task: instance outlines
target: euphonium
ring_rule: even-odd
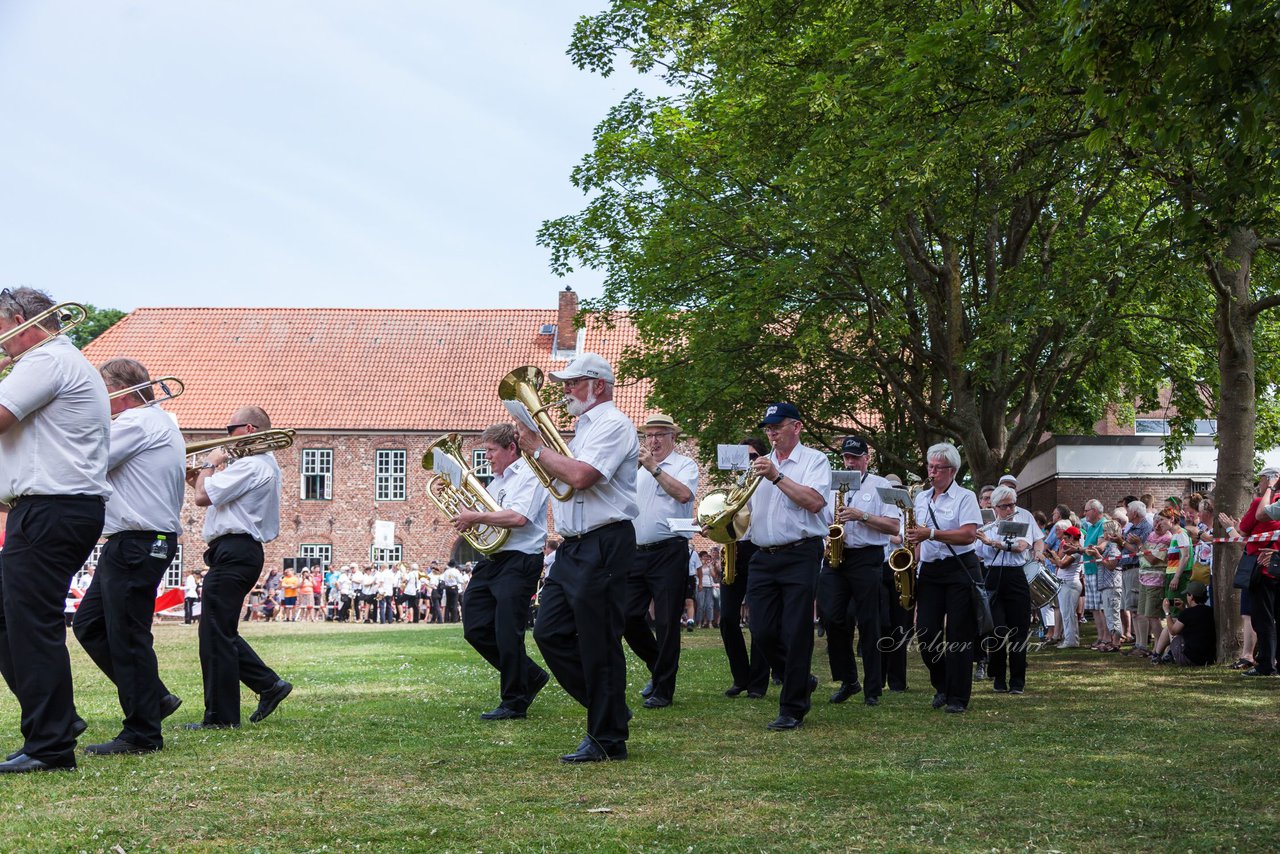
[[[464,511],[481,512],[500,512],[502,508],[487,491],[471,469],[463,463],[461,441],[458,434],[449,434],[432,441],[422,459],[423,469],[434,470],[434,455],[438,453],[450,457],[464,473],[460,487],[456,489],[445,476],[435,472],[429,479],[427,485],[427,495],[451,521]],[[508,529],[485,525],[478,525],[461,532],[462,537],[476,550],[487,555],[499,551],[505,543],[510,533]]]
[[[736,542],[745,535],[750,523],[750,512],[747,505],[761,479],[760,475],[745,472],[743,480],[736,486],[729,490],[720,489],[709,492],[699,503],[697,509],[697,522],[703,529],[703,534],[710,539],[725,546],[723,554],[723,582],[730,585],[734,582],[736,571]]]
[[[915,605],[916,572],[916,559],[914,550],[906,541],[906,530],[915,526],[914,507],[915,487],[908,487],[908,503],[896,502],[904,514],[900,528],[903,544],[889,555],[888,564],[894,574],[895,589],[899,597],[900,604],[904,609],[911,610]]]
[[[234,459],[285,449],[293,444],[296,431],[291,429],[271,429],[245,434],[186,444],[187,466],[188,475],[198,470],[192,457],[218,447],[225,447],[230,457]]]
[[[826,555],[828,566],[834,570],[841,565],[843,557],[845,528],[843,524],[836,522],[830,525],[826,545]],[[837,511],[844,506],[846,496],[849,491],[849,486],[845,482],[838,485],[835,506]]]
[[[543,372],[535,366],[529,365],[514,369],[506,375],[500,383],[498,392],[500,399],[518,401],[528,409],[544,442],[560,455],[571,458],[572,454],[557,427],[548,415],[547,410],[565,405],[571,398],[565,397],[553,404],[543,405],[538,392],[544,382]],[[522,454],[525,460],[542,485],[548,489],[553,497],[560,501],[567,501],[575,492],[569,485],[555,481],[530,454]]]

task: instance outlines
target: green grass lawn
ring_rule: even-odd
[[[255,699],[245,692],[243,729],[187,733],[176,726],[200,718],[202,703],[194,628],[158,626],[157,647],[165,680],[187,703],[168,723],[164,752],[140,757],[80,757],[80,771],[0,778],[0,851],[260,850],[265,851],[735,851],[1036,850],[1041,851],[1280,850],[1279,771],[1275,755],[1280,680],[1244,680],[1225,667],[1190,673],[1082,650],[1033,652],[1026,696],[997,695],[978,682],[968,715],[933,712],[923,667],[913,653],[908,694],[886,694],[880,708],[829,705],[824,641],[819,639],[814,668],[825,680],[802,730],[777,734],[763,729],[776,713],[776,688],[765,701],[724,698],[728,670],[716,632],[686,633],[677,703],[668,709],[644,710],[637,695],[646,675],[633,657],[629,682],[634,711],[628,761],[569,768],[557,760],[584,736],[585,713],[552,682],[523,721],[484,723],[477,714],[497,704],[497,675],[466,645],[458,628],[253,624],[245,632],[265,659],[296,686],[293,695],[263,724],[247,724]],[[119,731],[119,711],[113,688],[72,641],[77,704],[90,726],[81,743],[110,739]],[[0,744],[10,751],[19,745],[17,704],[6,691],[0,701]]]

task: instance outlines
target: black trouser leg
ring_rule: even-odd
[[[202,616],[198,631],[205,700],[205,723],[238,725],[240,721],[240,681],[259,694],[275,685],[280,677],[263,663],[251,646],[239,635],[237,618],[240,604],[256,583],[263,566],[263,547],[245,535],[219,537],[206,550],[205,561],[211,567],[205,579]]]
[[[987,587],[992,593],[990,601],[994,626],[993,637],[983,640],[989,651],[989,676],[993,678],[995,688],[1025,689],[1027,661],[1027,644],[1030,626],[1030,593],[1022,566],[1007,567],[991,567],[988,571]],[[1008,679],[1006,682],[1006,662],[1008,667]]]
[[[753,694],[766,694],[769,684],[769,661],[759,645],[756,633],[752,632],[749,656],[741,625],[741,608],[746,596],[750,576],[749,563],[757,548],[747,540],[736,543],[735,570],[735,581],[731,584],[721,583],[721,611],[720,632],[729,663],[733,684]]]
[[[782,667],[783,677],[779,710],[781,715],[802,719],[810,708],[809,684],[814,640],[813,614],[814,594],[823,548],[822,539],[816,538],[794,547],[773,553],[758,551],[752,556],[750,581],[747,595],[752,617],[752,633],[759,641],[769,660]]]
[[[882,600],[884,604],[881,614],[881,655],[885,681],[890,690],[904,692],[907,688],[907,650],[914,631],[914,613],[902,607],[894,578],[894,573],[885,562],[882,566]]]
[[[674,698],[681,646],[681,621],[688,576],[688,544],[683,538],[673,538],[657,549],[637,552],[628,577],[627,591],[625,640],[650,669],[655,696],[669,700]],[[651,632],[647,622],[649,600],[653,603],[654,622]]]
[[[69,655],[66,644],[65,599],[72,577],[87,559],[103,528],[104,504],[100,498],[49,496],[24,498],[8,512],[4,549],[0,558],[0,672],[18,700],[25,753],[40,760],[64,762],[73,757],[76,739],[71,730],[76,719]]]
[[[476,567],[464,595],[463,619],[464,637],[500,674],[501,705],[516,711],[524,712],[531,701],[529,683],[545,672],[527,656],[525,643],[528,604],[534,592],[541,569],[541,556],[505,550],[483,561]]]
[[[628,738],[627,709],[625,702],[626,671],[622,642],[627,575],[635,552],[634,528],[630,523],[613,524],[576,539],[566,538],[544,586],[538,620],[534,633],[535,641],[562,688],[587,708],[587,736],[606,750],[621,746]]]
[[[1257,636],[1255,655],[1256,669],[1262,673],[1276,673],[1277,629],[1276,621],[1277,607],[1277,595],[1280,590],[1280,580],[1267,579],[1259,574],[1256,583],[1250,587],[1251,603],[1251,621]]]
[[[152,557],[149,551],[156,536],[134,537],[126,534],[109,538],[102,550],[94,578],[72,623],[77,639],[106,676],[115,684],[124,717],[120,738],[141,746],[160,748],[163,744],[161,729],[160,702],[168,692],[160,677],[153,645],[152,626],[156,590],[176,552],[177,533],[169,532],[166,539],[166,555],[161,558]]]
[[[816,597],[827,635],[827,647],[832,680],[839,682],[858,682],[858,673],[853,651],[853,636],[855,623],[853,589],[848,566],[844,562],[838,569],[832,569],[824,559],[818,577]]]
[[[883,681],[882,660],[880,647],[881,629],[881,613],[885,606],[882,589],[883,547],[874,546],[868,548],[846,549],[844,557],[852,596],[850,607],[850,622],[856,622],[858,633],[858,651],[863,663],[864,697],[875,698],[882,694]]]
[[[191,624],[194,619],[194,606],[198,599],[187,597],[184,600],[184,624]]]
[[[972,688],[972,671],[976,628],[969,591],[972,583],[965,567],[958,558],[948,558],[941,561],[933,561],[922,565],[918,587],[917,627],[922,657],[930,673],[931,683],[935,691],[943,693],[948,703],[968,707]]]

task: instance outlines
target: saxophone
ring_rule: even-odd
[[[919,487],[914,485],[908,487],[908,503],[900,501],[895,502],[902,512],[903,516],[899,532],[904,544],[889,554],[887,562],[894,575],[894,583],[901,607],[909,611],[914,607],[916,594],[916,562],[915,552],[906,541],[906,530],[916,526],[914,512],[914,499]]]
[[[828,565],[831,569],[837,569],[841,565],[843,557],[845,528],[843,524],[836,522],[830,525],[826,545],[826,557]],[[838,485],[835,506],[837,510],[845,505],[845,500],[849,490],[849,486],[846,482]]]

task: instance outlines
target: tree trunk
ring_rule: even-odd
[[[1209,261],[1207,271],[1217,295],[1215,321],[1219,342],[1220,391],[1218,429],[1218,454],[1214,497],[1216,509],[1236,518],[1248,507],[1254,472],[1256,418],[1255,357],[1253,343],[1254,321],[1249,312],[1252,307],[1250,284],[1251,263],[1258,246],[1256,234],[1250,229],[1236,229],[1232,234],[1224,258]],[[1243,549],[1238,546],[1217,545],[1214,551],[1213,598],[1218,640],[1219,661],[1234,661],[1240,651],[1241,621],[1239,613],[1239,595],[1232,585],[1235,568]],[[1217,535],[1223,534],[1215,524]]]

